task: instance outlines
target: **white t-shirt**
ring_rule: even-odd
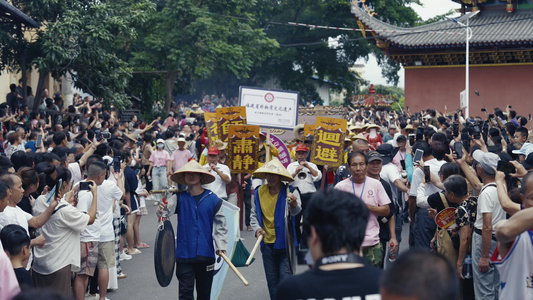
[[[17,206],[14,207],[6,206],[4,210],[0,215],[0,231],[6,226],[11,224],[15,224],[19,225],[24,228],[29,236],[28,222],[33,216],[27,213]]]
[[[323,174],[319,170],[315,163],[307,162],[308,165],[318,173],[316,177],[312,176],[311,172],[308,168],[304,167],[302,169],[295,177],[291,185],[298,188],[302,194],[312,193],[316,192],[316,188],[314,182],[321,180]],[[288,165],[287,169],[291,175],[294,173],[300,164],[296,161]],[[300,179],[301,176],[304,179]]]
[[[6,226],[12,224],[19,225],[24,228],[29,237],[29,227],[28,222],[33,216],[22,210],[20,207],[16,206],[14,207],[6,206],[4,210],[0,215],[0,231]],[[30,251],[30,255],[26,269],[28,270],[31,268],[31,264],[33,260],[33,255]]]
[[[72,265],[72,271],[76,272],[79,271],[81,253],[80,250],[80,233],[84,231],[87,226],[89,219],[89,215],[82,213],[77,209],[62,199],[57,206],[56,211],[45,224],[41,227],[40,231],[45,238],[46,242],[43,247],[33,247],[35,257],[33,266],[33,270],[42,275],[48,275],[59,270],[68,265]],[[48,206],[47,199],[47,195],[41,195],[36,200],[33,210],[33,215],[38,215],[45,211]],[[58,208],[65,204],[67,205],[58,210]]]
[[[205,189],[209,189],[210,190],[214,193],[220,198],[227,198],[226,187],[226,182],[224,182],[218,174],[213,169],[209,172],[213,175],[214,175],[215,179],[212,183],[201,186]],[[216,167],[217,167],[219,171],[228,176],[229,176],[231,180],[231,173],[229,167],[223,164],[217,163]],[[209,164],[207,164],[203,166],[205,169],[209,169]]]
[[[93,224],[87,226],[86,228],[80,236],[80,241],[83,242],[100,241],[100,235],[101,229],[100,220],[97,216]],[[89,191],[85,190],[80,190],[78,194],[78,202],[77,207],[79,211],[85,214],[88,214],[91,204],[93,200],[93,196],[90,190]]]
[[[123,194],[122,192],[115,182],[108,180],[104,180],[102,184],[97,187],[97,197],[98,217],[100,220],[101,229],[100,238],[99,242],[105,242],[114,241],[115,237],[114,235],[113,220],[114,215],[112,207],[113,201],[120,200]],[[116,210],[120,211],[120,207],[116,206]]]
[[[73,185],[74,185],[81,181],[82,179],[81,169],[79,163],[75,162],[76,163],[69,163],[68,168],[70,171],[72,175]]]
[[[418,188],[424,179],[424,174],[423,170],[419,168],[415,168],[412,177],[411,183],[411,187],[409,192],[409,196],[417,197]],[[432,159],[424,162],[425,165],[430,167],[430,171],[437,177],[440,170],[440,168],[447,162],[443,161],[439,161],[436,159]],[[429,195],[442,191],[431,183],[428,183],[426,187],[426,194]]]
[[[387,164],[383,166],[381,171],[380,174],[380,178],[386,181],[390,185],[393,197],[392,201],[398,205],[398,189],[395,185],[394,182],[399,179],[401,180],[401,174],[397,166],[392,163],[387,163]]]
[[[483,213],[492,213],[492,234],[495,234],[496,227],[495,225],[501,220],[506,220],[506,214],[501,205],[498,198],[497,189],[495,185],[485,185],[482,190],[478,197],[478,203],[476,220],[474,226],[476,228],[482,230],[483,228]]]

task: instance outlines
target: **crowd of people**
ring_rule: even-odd
[[[244,228],[259,237],[270,299],[341,299],[351,297],[399,299],[531,299],[532,222],[533,186],[529,170],[533,169],[533,135],[527,127],[529,120],[507,107],[473,118],[464,118],[460,111],[442,114],[432,109],[416,113],[369,110],[352,110],[346,114],[345,164],[337,168],[312,164],[310,154],[314,136],[303,136],[303,126],[295,127],[295,139],[286,142],[290,149],[292,162],[286,167],[276,158],[280,153],[263,134],[260,139],[259,168],[250,174],[232,174],[228,165],[227,143],[219,140],[210,145],[202,112],[216,110],[217,106],[237,105],[237,100],[205,95],[197,104],[182,102],[151,120],[121,118],[117,110],[104,109],[100,100],[76,95],[73,105],[63,108],[62,97],[46,98],[37,112],[29,112],[28,105],[17,96],[20,90],[13,86],[7,102],[0,104],[1,139],[0,150],[0,247],[0,299],[10,299],[19,293],[44,288],[78,300],[90,298],[105,300],[107,289],[118,289],[118,279],[127,278],[119,262],[131,259],[148,246],[140,237],[141,220],[147,213],[147,199],[158,205],[158,215],[167,210],[180,215],[176,257],[180,299],[192,299],[195,281],[198,299],[209,299],[215,257],[227,252],[227,228],[219,207],[224,200],[237,206],[239,193],[244,193]],[[295,276],[286,250],[293,241],[300,255],[299,262],[315,266],[308,272]],[[180,190],[163,202],[163,191],[173,186]],[[396,258],[401,242],[413,250]],[[404,222],[409,224],[409,240],[401,241]],[[385,272],[381,272],[387,260],[392,262]]]

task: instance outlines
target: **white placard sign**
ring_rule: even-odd
[[[246,106],[247,125],[257,125],[265,127],[289,129],[293,129],[297,124],[299,96],[299,92],[272,90],[247,87],[240,87],[240,106]]]

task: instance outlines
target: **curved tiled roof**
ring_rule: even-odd
[[[425,25],[412,28],[403,28],[391,25],[372,17],[362,9],[356,6],[352,5],[351,13],[367,27],[374,31],[377,36],[397,46],[412,47],[439,45],[465,45],[465,29],[458,24],[449,20],[445,20]],[[473,35],[471,39],[471,43],[487,43],[497,45],[501,43],[533,44],[533,11],[528,10],[509,13],[497,11],[483,11],[469,20],[469,25],[472,29]],[[463,16],[457,20],[465,24],[467,16]]]

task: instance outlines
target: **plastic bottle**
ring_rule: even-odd
[[[467,279],[471,279],[472,277],[472,259],[470,254],[468,254],[465,258],[462,269],[462,273],[464,278]]]
[[[166,220],[168,216],[168,207],[167,209],[168,202],[165,197],[161,200],[165,207],[161,216],[159,216],[158,221],[158,222],[162,222]]]
[[[391,242],[389,246],[388,256],[388,260],[391,262],[395,261],[397,257],[397,252],[392,252],[393,247],[394,249],[394,244]]]

